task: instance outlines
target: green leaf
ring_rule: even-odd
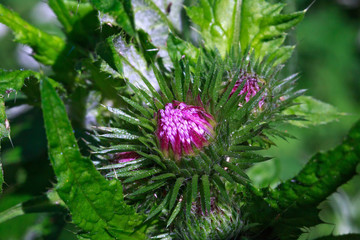
[[[243,53],[249,48],[255,50],[256,58],[263,58],[264,56],[273,53],[272,58],[279,58],[276,64],[284,62],[290,55],[292,48],[281,48],[286,36],[286,31],[294,26],[301,21],[306,11],[287,14],[279,14],[285,5],[278,3],[273,4],[263,0],[237,0],[233,1],[227,0],[214,1],[206,0],[201,0],[197,6],[193,6],[186,9],[188,15],[192,21],[200,27],[200,33],[205,43],[206,47],[213,49],[217,48],[223,57],[229,52],[232,47],[236,48],[241,47]]]
[[[146,171],[139,174],[135,174],[135,175],[125,180],[124,183],[128,183],[132,182],[145,178],[149,177],[158,173],[162,171],[159,169],[152,169],[147,171]]]
[[[155,190],[165,185],[167,183],[165,182],[156,182],[158,183],[151,184],[140,188],[136,191],[135,192],[130,194],[132,196],[133,196],[145,193],[151,191]]]
[[[108,181],[96,170],[90,159],[82,157],[79,150],[63,103],[48,79],[44,78],[40,83],[42,102],[42,106],[46,132],[48,140],[49,152],[50,160],[53,166],[54,171],[58,181],[56,189],[61,199],[65,202],[71,213],[73,222],[77,225],[84,231],[89,233],[93,239],[145,239],[144,233],[145,229],[135,229],[141,224],[143,217],[137,214],[134,209],[124,203],[121,183],[116,180]]]
[[[144,57],[140,54],[134,46],[127,43],[121,35],[113,36],[107,39],[107,47],[111,49],[110,54],[105,56],[104,60],[112,67],[116,67],[115,69],[138,88],[146,86],[157,99],[161,101],[161,97],[156,90],[158,87],[158,83],[153,70],[149,68]],[[120,72],[120,67],[123,72]]]
[[[164,173],[166,174],[162,174],[154,177],[150,180],[156,181],[157,180],[161,180],[169,178],[173,178],[177,176],[176,175],[172,173]]]
[[[201,82],[200,83],[201,70],[202,66],[201,62],[202,60],[200,55],[197,60],[197,64],[196,65],[194,78],[193,82],[192,91],[193,96],[195,96],[195,97],[199,95],[199,89]]]
[[[177,198],[180,188],[185,179],[181,177],[182,178],[178,178],[175,183],[173,187],[172,188],[172,192],[169,204],[169,210],[172,210],[173,207]]]
[[[192,179],[191,188],[192,189],[191,193],[191,197],[192,201],[195,201],[196,197],[197,199],[198,189],[198,175],[194,175]]]
[[[175,29],[172,24],[171,22],[164,13],[164,10],[166,9],[160,9],[158,5],[156,5],[160,3],[158,1],[146,0],[144,2],[149,5],[147,6],[158,14],[157,15],[161,18],[162,22],[166,23],[171,31],[175,31]],[[177,14],[180,14],[180,9],[179,11],[178,9],[179,13]],[[154,3],[158,2],[157,3],[157,4]]]
[[[0,23],[4,24],[13,30],[15,36],[15,40],[23,44],[28,45],[34,50],[34,58],[40,62],[47,65],[53,65],[61,52],[64,49],[65,45],[64,41],[60,38],[56,36],[50,35],[36,28],[25,21],[16,13],[6,8],[0,4]]]
[[[0,158],[0,194],[1,194],[3,189],[2,186],[4,182],[3,174],[2,163]],[[0,149],[1,151],[1,147]]]
[[[106,132],[110,132],[110,134],[104,134],[100,135],[101,137],[112,138],[124,139],[131,140],[138,139],[139,137],[139,136],[133,133],[126,130],[117,128],[104,127],[98,126],[100,127],[94,127],[95,129]]]
[[[226,172],[223,168],[216,164],[215,166],[214,164],[214,170],[219,173],[219,175],[223,177],[231,183],[235,183],[234,179]]]
[[[40,196],[16,205],[0,213],[0,224],[4,222],[14,218],[25,214],[43,212],[62,212],[66,211],[66,207],[65,203],[61,200],[56,191],[49,191],[46,195]]]
[[[142,47],[148,49],[143,54],[150,54],[161,58],[161,61],[163,61],[165,66],[171,66],[171,64],[168,51],[166,51],[166,45],[169,33],[172,32],[176,32],[175,24],[181,27],[179,19],[181,18],[181,13],[183,6],[181,1],[173,1],[171,4],[171,14],[165,14],[166,10],[166,2],[159,1],[145,0],[131,0],[135,17],[135,25],[138,30],[139,36],[141,43],[147,44],[152,43],[147,47]],[[149,38],[145,41],[141,41],[141,37],[145,35]]]
[[[360,145],[358,144],[360,141],[360,122],[357,122],[351,130],[348,136],[341,145],[330,151],[323,153],[319,153],[312,157],[302,170],[296,177],[285,182],[277,187],[276,191],[273,191],[272,198],[279,200],[279,205],[282,208],[292,205],[302,205],[317,204],[322,201],[344,183],[356,174],[356,168],[360,161]]]
[[[170,33],[168,38],[167,41],[167,50],[170,57],[173,63],[176,62],[184,56],[186,56],[192,63],[196,63],[198,57],[200,52],[200,50],[189,42],[183,40],[175,36],[174,34]]]
[[[108,0],[92,0],[90,1],[93,5],[93,6],[103,13],[108,14],[115,19],[113,20],[115,21],[110,22],[111,24],[115,24],[119,26],[125,30],[129,35],[134,36],[135,36],[136,32],[135,29],[131,4],[131,1]]]
[[[217,107],[219,109],[223,108],[224,106],[228,101],[231,96],[230,97],[231,92],[235,85],[237,81],[234,81],[236,78],[237,80],[240,73],[240,69],[238,69],[234,75],[231,79],[232,79],[226,90],[222,95],[222,96],[218,102]],[[243,82],[238,88],[238,89],[243,87]],[[234,94],[240,91],[237,90]]]
[[[134,125],[138,125],[148,129],[151,131],[153,131],[155,130],[153,126],[150,125],[152,125],[151,121],[145,122],[147,121],[141,121],[138,119],[129,115],[123,111],[119,109],[110,107],[109,106],[105,106],[108,110],[114,114],[119,118],[129,123]]]
[[[159,156],[152,154],[148,154],[138,151],[137,152],[138,154],[144,157],[153,161],[164,169],[166,169],[166,167],[162,161]]]
[[[122,61],[120,56],[115,47],[113,42],[114,38],[113,37],[109,37],[103,42],[99,43],[99,44],[96,49],[97,52],[106,63],[114,70],[121,74],[123,73]]]
[[[185,216],[187,220],[191,217],[190,216],[193,200],[192,202],[192,181],[188,181],[187,184],[185,192],[186,193],[185,197],[186,195],[186,201],[185,205],[186,203],[185,210]]]
[[[14,91],[18,91],[22,88],[24,84],[24,80],[32,76],[39,77],[41,74],[31,71],[20,71],[22,70],[14,71],[7,71],[0,69],[0,145],[2,139],[6,137],[10,138],[10,125],[8,120],[6,116],[5,109],[4,96]],[[2,185],[4,181],[3,176],[2,163],[0,158],[0,194],[2,191]],[[1,11],[1,4],[0,9]],[[1,145],[0,148],[1,151]]]
[[[24,80],[32,76],[39,78],[40,74],[36,72],[28,70],[22,71],[24,70],[8,71],[0,69],[0,94],[5,95],[7,90],[10,91],[18,91],[21,89],[24,84]]]
[[[283,113],[287,115],[297,115],[304,118],[308,121],[290,121],[290,123],[296,126],[302,127],[306,127],[324,124],[334,121],[338,120],[340,117],[346,115],[340,112],[333,106],[313,98],[309,96],[300,96],[293,101],[298,105],[287,108]]]
[[[0,142],[3,138],[8,137],[10,137],[10,133],[9,122],[7,119],[5,109],[5,104],[3,98],[0,98]],[[0,151],[1,149],[1,144],[0,146]],[[1,161],[0,163],[1,165]]]
[[[246,174],[241,168],[231,163],[224,161],[223,165],[227,167],[235,173],[239,175],[244,181],[250,181],[249,177]]]
[[[219,190],[222,196],[226,201],[230,201],[228,194],[225,187],[225,184],[223,183],[218,175],[213,175],[212,177],[213,179],[215,184]]]
[[[183,91],[183,82],[184,82],[182,78],[182,70],[178,61],[176,61],[174,65],[175,71],[175,82],[174,87],[175,95],[177,100],[182,102],[184,101],[183,96],[184,98]]]
[[[314,240],[356,240],[360,239],[360,234],[344,234],[346,235],[330,236],[329,236],[317,238]]]
[[[291,231],[297,231],[299,227],[307,226],[311,226],[315,224],[319,221],[317,215],[318,211],[316,207],[329,196],[336,191],[336,189],[356,175],[356,169],[360,162],[360,122],[359,120],[350,131],[343,143],[334,149],[324,153],[318,153],[313,156],[297,176],[281,184],[267,196],[263,196],[274,209],[276,213],[280,213],[281,217],[277,219],[276,231],[285,236]],[[299,216],[294,221],[288,222],[294,216]],[[303,209],[308,209],[305,213]],[[298,215],[301,213],[301,217]]]
[[[8,121],[6,117],[5,109],[5,105],[3,100],[4,99],[0,98],[0,152],[1,150],[1,140],[6,137],[10,137],[10,130],[7,126]],[[0,196],[1,194],[3,189],[2,186],[4,182],[3,171],[2,167],[2,163],[1,154],[0,156]]]
[[[143,150],[140,148],[144,146],[134,145],[123,145],[119,144],[121,145],[115,145],[108,148],[100,149],[97,151],[95,152],[98,154],[105,154],[115,152],[132,151],[136,151]]]
[[[187,95],[190,90],[190,84],[191,80],[190,71],[190,66],[189,62],[185,60],[185,78],[183,90],[183,97],[186,102],[186,99]]]
[[[209,177],[207,175],[203,175],[201,178],[202,184],[202,202],[204,202],[204,207],[205,213],[210,213],[211,203],[210,195],[211,196],[210,190],[210,186]]]
[[[126,103],[127,103],[135,109],[142,113],[143,115],[144,116],[148,118],[153,118],[153,114],[152,114],[148,111],[149,110],[145,108],[138,103],[133,101],[130,99],[123,96],[122,97]]]
[[[151,211],[146,220],[147,221],[155,216],[159,213],[165,208],[166,208],[167,205],[170,197],[170,193],[168,193],[160,205],[158,205],[155,209]]]
[[[159,85],[161,91],[164,95],[165,99],[165,101],[170,102],[174,99],[174,97],[170,89],[167,84],[166,79],[165,81],[164,77],[156,67],[153,67],[153,70]]]
[[[73,21],[72,17],[71,17],[69,12],[64,3],[64,0],[49,0],[48,3],[51,8],[54,12],[56,14],[57,18],[60,22],[64,28],[66,33],[70,33],[72,31],[74,22]]]
[[[179,213],[181,209],[182,205],[182,201],[179,201],[176,206],[174,210],[169,218],[169,219],[167,223],[167,227],[171,224]]]
[[[132,167],[133,165],[140,166],[146,162],[147,162],[147,159],[143,158],[139,158],[128,162],[124,162],[115,164],[107,165],[96,169],[98,169],[98,170],[115,169],[127,169],[128,167]],[[135,169],[139,167],[137,167],[132,168]]]

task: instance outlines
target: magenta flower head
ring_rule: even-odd
[[[209,139],[214,137],[214,130],[215,122],[213,116],[207,113],[203,107],[188,105],[182,102],[174,101],[165,105],[165,109],[159,110],[157,114],[157,128],[156,135],[159,141],[161,149],[167,158],[169,155],[169,151],[173,153],[176,160],[179,160],[183,154],[189,155],[195,152],[193,148],[200,149],[209,144]]]
[[[129,151],[131,152],[126,152],[116,153],[114,157],[114,161],[118,163],[122,163],[132,161],[139,158],[140,156],[140,155],[133,151]]]
[[[259,80],[257,76],[249,73],[243,72],[239,78],[236,82],[235,85],[232,90],[230,96],[235,93],[240,85],[245,81],[245,83],[243,87],[239,93],[239,96],[244,94],[245,93],[246,93],[245,100],[247,102],[253,97],[257,94],[258,91],[260,91]],[[260,108],[263,106],[264,102],[264,96],[259,102],[259,106]]]

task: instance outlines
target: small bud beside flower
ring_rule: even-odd
[[[242,95],[246,92],[245,101],[247,102],[259,92],[261,88],[260,89],[259,82],[260,82],[257,76],[254,74],[243,72],[239,78],[236,82],[230,94],[231,97],[238,89],[241,84],[245,81],[245,83],[238,95]],[[259,102],[259,106],[260,108],[263,106],[264,102],[264,96]]]

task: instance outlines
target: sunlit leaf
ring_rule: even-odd
[[[284,8],[284,4],[277,3],[273,4],[263,0],[241,0],[231,1],[227,0],[215,1],[204,0],[199,2],[199,5],[188,7],[187,12],[192,21],[200,27],[200,33],[204,41],[206,46],[212,49],[217,48],[223,57],[233,47],[240,47],[244,53],[249,46],[255,50],[256,56],[261,58],[267,55],[273,54],[271,58],[278,58],[276,64],[286,61],[290,55],[292,48],[285,48],[279,50],[285,39],[287,30],[294,26],[301,21],[306,11],[304,11],[287,14],[281,14],[281,10]]]
[[[249,204],[256,208],[255,212],[259,211],[264,214],[268,214],[266,218],[276,218],[272,225],[277,235],[284,239],[297,239],[298,234],[300,233],[299,228],[305,226],[312,226],[321,222],[318,216],[319,209],[316,207],[329,196],[336,191],[336,189],[354,177],[356,173],[356,169],[360,162],[360,146],[358,143],[360,140],[360,122],[357,122],[351,130],[343,143],[334,149],[324,153],[318,153],[313,156],[304,167],[297,176],[282,183],[274,190],[269,193],[257,195],[261,198]],[[255,213],[252,218],[257,218]]]
[[[145,239],[143,228],[136,231],[135,229],[142,221],[143,217],[135,213],[134,209],[124,203],[121,184],[118,180],[107,181],[95,168],[90,160],[81,156],[63,103],[54,88],[46,78],[41,80],[41,89],[42,105],[46,130],[49,146],[49,155],[58,182],[56,186],[56,190],[61,198],[67,205],[72,215],[73,222],[96,239],[113,239],[114,236],[119,239]]]
[[[90,1],[93,5],[93,6],[103,13],[110,15],[115,20],[110,22],[110,23],[119,25],[121,27],[129,34],[135,37],[134,20],[132,14],[131,5],[131,1],[106,0],[92,0]]]
[[[36,72],[28,70],[22,71],[24,70],[12,71],[7,71],[0,69],[0,94],[4,95],[9,94],[5,91],[11,92],[20,90],[24,84],[24,80],[32,76],[39,78],[40,74]]]
[[[307,121],[290,121],[290,123],[296,126],[303,127],[307,127],[317,125],[325,124],[330,122],[337,121],[340,117],[346,115],[340,112],[333,106],[327,103],[320,101],[309,96],[300,96],[293,101],[298,104],[287,109],[282,113],[292,115],[297,115],[305,118]]]
[[[33,48],[34,52],[34,58],[40,62],[45,64],[50,65],[54,64],[65,44],[63,40],[56,36],[50,35],[36,28],[25,21],[16,13],[6,8],[0,4],[0,22],[6,25],[13,30],[15,37],[15,41],[19,42],[23,44],[28,45]]]

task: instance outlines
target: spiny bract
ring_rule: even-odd
[[[197,213],[192,210],[195,203],[204,217],[213,216],[211,204],[229,204],[233,198],[229,191],[229,186],[244,185],[250,184],[245,172],[252,164],[270,159],[254,152],[272,146],[269,136],[288,136],[272,127],[274,123],[297,119],[292,115],[282,115],[282,110],[292,105],[292,100],[303,93],[302,91],[292,92],[296,75],[278,81],[277,76],[281,67],[275,67],[265,59],[260,62],[256,60],[253,54],[243,54],[234,51],[224,60],[216,53],[209,54],[204,53],[195,64],[182,59],[175,65],[174,74],[161,71],[154,65],[152,67],[160,88],[158,92],[144,77],[144,84],[136,86],[129,82],[134,94],[132,99],[122,97],[129,106],[123,109],[107,107],[114,117],[110,127],[98,127],[97,139],[99,139],[99,146],[93,148],[98,160],[102,160],[100,168],[108,178],[119,178],[123,183],[127,201],[136,204],[139,212],[148,213],[148,220],[160,214],[166,226],[170,226],[176,218],[187,218]],[[132,158],[128,157],[130,151]]]

